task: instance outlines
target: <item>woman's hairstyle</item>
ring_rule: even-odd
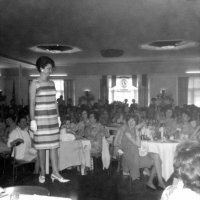
[[[200,193],[200,145],[198,142],[194,141],[188,141],[186,142],[181,144],[177,146],[176,153],[174,160],[174,164],[175,174],[176,175],[183,181],[185,187],[197,192]]]
[[[98,123],[99,121],[99,113],[95,112],[96,111],[91,111],[89,115],[94,115],[94,119],[95,118]]]
[[[8,115],[4,118],[6,119],[10,119],[8,118],[12,119],[15,123],[16,119],[16,116],[14,115]]]
[[[174,111],[172,107],[168,107],[166,108],[165,109],[165,117],[167,112],[168,111],[172,111],[172,116],[170,117],[174,118]]]
[[[87,118],[88,116],[88,110],[86,109],[82,109],[81,111],[81,115],[84,111],[85,112],[87,113]]]
[[[24,115],[19,115],[17,119],[17,124],[19,124],[22,119],[28,120],[26,119],[28,118]]]
[[[187,110],[183,109],[181,113],[184,114],[186,114],[191,120],[191,113]]]
[[[129,113],[127,114],[123,114],[123,119],[126,123],[130,120],[128,119],[132,119],[130,118],[134,119],[135,123],[138,124],[139,122],[139,116],[135,114]]]
[[[55,69],[55,62],[50,58],[46,56],[42,56],[38,58],[36,62],[36,65],[38,72],[41,72],[41,67],[43,69],[49,64],[51,64],[53,69],[54,67]]]

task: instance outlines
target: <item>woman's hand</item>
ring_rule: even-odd
[[[31,120],[30,125],[30,129],[35,132],[36,130],[37,132],[37,125],[36,120]]]
[[[58,118],[58,122],[59,128],[61,125],[61,121],[59,116]]]

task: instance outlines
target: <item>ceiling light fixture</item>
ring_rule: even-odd
[[[70,53],[74,53],[82,51],[80,48],[74,46],[68,45],[52,44],[40,44],[29,48],[31,51],[43,53],[60,54]]]
[[[195,70],[197,71],[187,71],[184,73],[191,74],[200,74],[200,70]]]
[[[120,49],[104,49],[100,51],[100,52],[103,57],[119,57],[123,55],[124,51]]]
[[[52,74],[49,76],[54,77],[65,77],[69,75],[65,74]],[[37,74],[32,74],[28,76],[32,77],[39,77],[41,75]]]
[[[186,48],[195,47],[199,45],[199,43],[194,41],[189,41],[183,40],[177,39],[179,40],[159,40],[155,41],[140,45],[141,50],[142,49],[149,50],[178,50]]]

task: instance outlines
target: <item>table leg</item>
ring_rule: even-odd
[[[81,165],[81,175],[85,175],[85,166]]]

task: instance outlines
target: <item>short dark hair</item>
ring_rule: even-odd
[[[19,115],[17,119],[17,124],[19,124],[22,119],[25,119],[27,122],[27,117],[24,115]]]
[[[185,187],[190,188],[190,189],[199,193],[200,193],[200,145],[198,142],[194,141],[188,141],[178,145],[176,150],[176,154],[174,158],[174,163],[175,175],[183,181]]]
[[[54,67],[55,69],[55,62],[50,58],[46,56],[42,56],[38,58],[36,62],[36,65],[38,72],[41,72],[41,67],[43,69],[49,64],[51,64],[53,69]]]
[[[182,114],[186,114],[189,118],[191,118],[191,114],[188,110],[184,109],[182,110]]]
[[[13,120],[15,123],[16,119],[16,116],[14,115],[8,115],[5,117],[5,121],[6,120],[9,118]]]
[[[98,112],[92,111],[88,114],[90,115],[94,115],[94,119],[95,118],[98,123],[99,121],[99,117],[100,117]]]
[[[133,119],[134,119],[136,124],[140,123],[139,122],[139,118],[138,115],[130,113],[126,114],[124,112],[123,117],[123,118],[126,122],[130,121],[128,120],[132,118]]]

